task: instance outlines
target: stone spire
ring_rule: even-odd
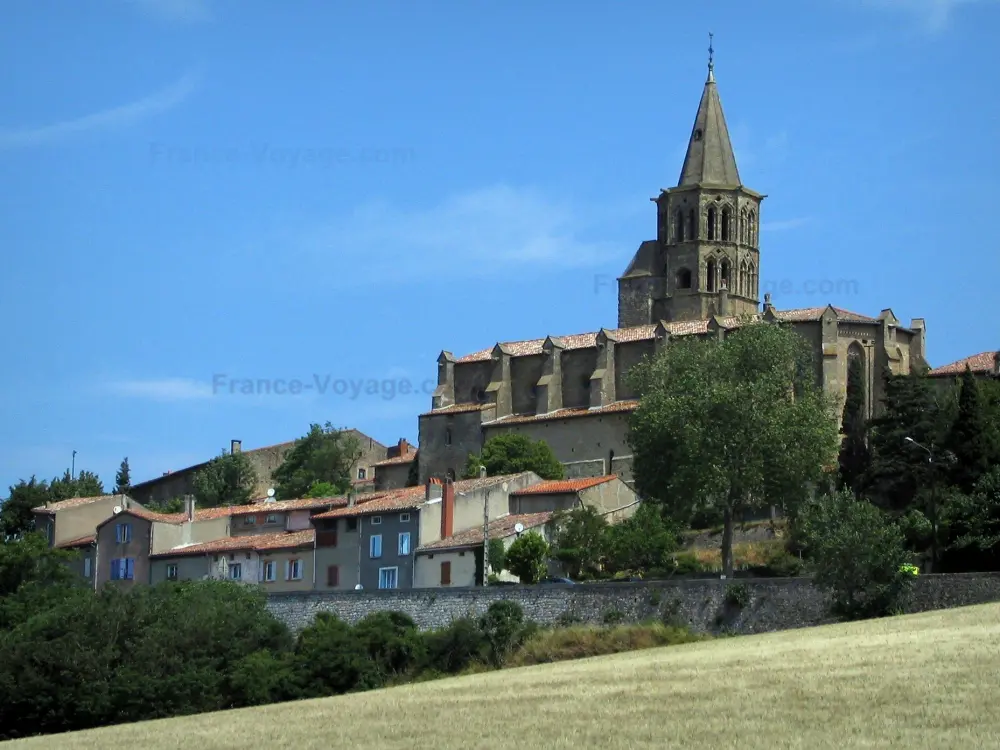
[[[679,180],[678,187],[700,185],[724,187],[739,187],[741,183],[714,76],[714,51],[710,35],[708,74],[696,116]]]

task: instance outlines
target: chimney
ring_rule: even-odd
[[[186,520],[190,522],[194,520],[195,514],[195,499],[193,495],[184,495],[184,512]]]
[[[442,484],[440,479],[434,478],[430,478],[427,483],[425,493],[425,501],[429,501],[442,498]]]
[[[354,507],[356,503],[357,492],[352,489],[348,494],[348,507]]]
[[[235,440],[231,440],[231,454],[241,453],[241,440],[237,440],[233,439]]]
[[[718,303],[718,312],[719,316],[729,316],[729,300],[727,283],[725,279],[722,279],[720,285],[718,294],[719,298]]]
[[[441,512],[441,539],[450,537],[453,533],[454,515],[455,491],[453,482],[449,479],[444,482],[442,493]]]
[[[405,438],[400,438],[398,442],[398,446],[399,456],[405,456],[409,451],[410,446]]]

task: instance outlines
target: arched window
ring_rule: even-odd
[[[757,233],[755,212],[751,210],[748,215],[747,234],[747,243],[752,246],[756,246],[756,231]]]
[[[738,287],[739,285],[739,295],[747,297],[751,296],[749,292],[749,267],[745,260],[744,260],[740,267]]]
[[[486,394],[485,390],[477,386],[473,386],[472,393],[472,400],[477,403],[486,403]]]
[[[750,284],[749,291],[749,297],[757,298],[759,293],[758,278],[758,272],[755,265],[751,264],[749,270],[749,280]]]
[[[683,213],[679,208],[676,212],[675,221],[675,242],[683,242],[685,238]]]
[[[720,264],[720,289],[724,285],[726,289],[730,289],[732,283],[730,271],[730,264],[728,259],[723,259]]]
[[[683,268],[678,270],[676,278],[676,288],[681,289],[690,289],[692,286],[692,275],[690,269]]]
[[[695,239],[699,236],[698,227],[698,221],[696,212],[694,209],[690,209],[688,213],[688,226],[687,237],[690,239]]]
[[[716,239],[716,211],[714,207],[709,207],[707,213],[707,238],[711,241]]]
[[[857,396],[860,403],[860,414],[854,415],[863,420],[868,419],[867,366],[867,360],[864,350],[858,342],[854,340],[848,348],[847,359],[846,390],[849,399],[853,394]]]
[[[449,446],[452,445],[452,431],[450,427],[446,428],[445,435],[445,445]]]
[[[722,208],[721,215],[721,240],[727,242],[732,241],[731,231],[732,217],[732,213],[731,208],[727,205]]]
[[[716,291],[716,263],[714,259],[709,259],[707,263],[707,291],[712,292]]]

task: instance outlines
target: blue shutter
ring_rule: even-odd
[[[134,575],[134,558],[126,558],[124,562],[125,562],[125,578],[128,580],[132,580]]]
[[[111,569],[110,570],[110,576],[111,580],[118,580],[118,560],[113,558],[110,562]]]

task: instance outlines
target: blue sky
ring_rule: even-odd
[[[616,325],[615,279],[656,225],[650,197],[675,183],[705,76],[707,32],[714,31],[717,77],[744,184],[768,195],[762,214],[762,282],[779,308],[834,305],[873,315],[890,306],[899,318],[926,317],[932,365],[998,347],[993,288],[999,269],[996,238],[1000,72],[996,51],[1000,4],[989,0],[790,0],[782,2],[618,3],[459,2],[264,2],[260,0],[23,0],[4,4],[0,34],[0,238],[3,258],[0,487],[34,474],[48,478],[71,465],[97,471],[110,488],[118,462],[128,455],[136,482],[213,456],[237,437],[249,449],[298,437],[312,420],[354,426],[384,442],[417,438],[417,415],[431,404],[423,390],[442,348],[460,355],[501,341],[587,331]],[[229,394],[229,382],[242,378],[298,380],[328,386],[298,395]]]

